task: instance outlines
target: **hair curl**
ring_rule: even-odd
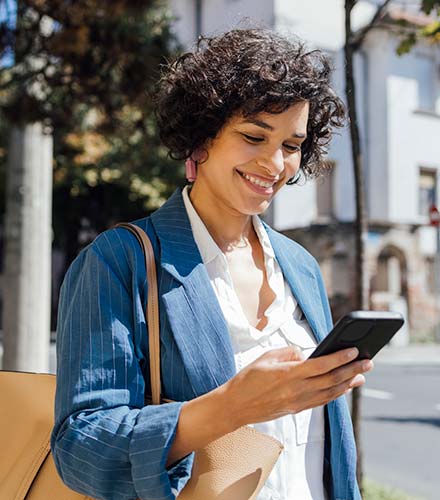
[[[263,112],[278,113],[299,102],[309,101],[309,117],[307,129],[307,137],[302,146],[301,170],[305,177],[316,177],[326,169],[324,158],[335,127],[343,126],[345,119],[345,106],[330,86],[330,63],[320,50],[307,51],[303,42],[286,38],[266,29],[235,29],[217,37],[200,37],[194,52],[187,52],[166,67],[159,82],[155,100],[157,120],[161,139],[169,151],[171,158],[178,160],[186,159],[196,150],[205,146],[210,139],[214,139],[231,117],[239,113],[247,117]]]

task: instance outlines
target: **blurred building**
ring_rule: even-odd
[[[394,2],[378,26],[369,33],[355,60],[358,108],[363,149],[369,230],[367,242],[367,255],[371,284],[371,308],[399,310],[407,317],[407,329],[400,332],[395,342],[407,343],[409,332],[415,340],[439,339],[440,311],[438,256],[435,228],[429,226],[429,209],[432,204],[439,205],[440,133],[440,47],[419,44],[407,55],[400,57],[395,53],[399,40],[395,22],[402,19],[423,25],[427,21],[411,0]],[[354,307],[354,250],[353,221],[355,217],[355,203],[349,132],[347,128],[334,138],[328,159],[334,165],[331,174],[325,178],[301,186],[287,187],[279,194],[266,217],[274,227],[304,245],[320,262],[328,290],[335,319]],[[257,24],[300,36],[311,46],[323,49],[334,60],[334,82],[340,96],[344,95],[343,53],[344,31],[344,0],[312,0],[308,2],[297,0],[168,0],[176,17],[175,30],[184,45],[191,45],[199,34],[216,34],[232,27]],[[360,1],[353,12],[353,23],[358,29],[371,19],[376,9],[377,1]]]

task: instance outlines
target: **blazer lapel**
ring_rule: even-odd
[[[173,335],[196,396],[203,394],[226,382],[236,373],[233,350],[226,322],[194,239],[180,190],[177,190],[167,202],[159,210],[152,214],[151,219],[160,243],[160,263],[162,270],[174,279],[161,281],[167,282],[166,288],[159,291],[167,314]]]
[[[301,248],[273,230],[266,224],[264,224],[283,274],[289,285],[294,296],[298,302],[318,342],[322,340],[327,333],[324,311],[317,281],[310,266],[308,264]]]

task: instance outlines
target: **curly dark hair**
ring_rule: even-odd
[[[235,29],[217,37],[200,37],[194,52],[187,52],[167,66],[159,82],[156,97],[156,116],[162,141],[169,150],[170,157],[177,160],[187,159],[195,150],[204,147],[210,139],[214,138],[231,117],[238,113],[248,117],[262,112],[279,113],[298,102],[309,101],[309,115],[307,137],[302,146],[301,170],[305,177],[317,177],[327,168],[324,158],[335,127],[341,127],[345,120],[345,107],[330,86],[331,64],[320,50],[307,51],[303,42],[288,39],[267,29]]]

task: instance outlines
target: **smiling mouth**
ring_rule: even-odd
[[[253,184],[259,187],[268,189],[269,188],[273,187],[276,181],[271,182],[267,181],[264,181],[258,178],[254,177],[250,175],[237,170],[238,173],[244,178]]]

